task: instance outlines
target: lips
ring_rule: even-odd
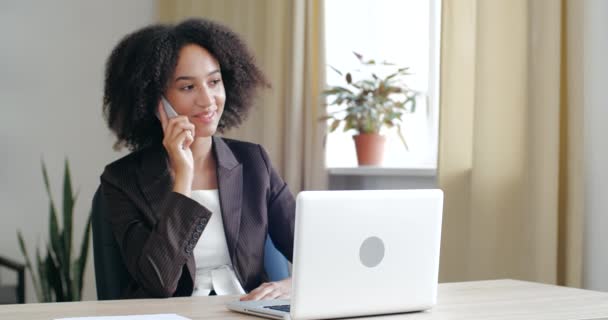
[[[212,110],[204,112],[197,114],[191,117],[197,122],[206,123],[204,124],[212,123],[215,119],[217,115],[217,109]]]

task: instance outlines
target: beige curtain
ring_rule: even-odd
[[[440,113],[439,185],[446,192],[440,277],[441,281],[511,278],[577,286],[581,286],[582,240],[582,102],[578,78],[581,46],[577,46],[577,25],[581,18],[577,10],[578,1],[538,0],[445,0],[442,9],[441,91]]]
[[[252,50],[260,66],[272,83],[272,89],[263,91],[254,109],[242,127],[227,133],[226,136],[262,144],[268,152],[275,166],[287,182],[294,193],[301,190],[326,189],[327,179],[324,163],[324,142],[325,124],[317,119],[322,116],[322,108],[320,96],[325,75],[322,0],[306,1],[263,0],[253,1],[229,0],[159,0],[159,17],[162,22],[174,23],[189,17],[205,17],[226,25],[241,35]]]

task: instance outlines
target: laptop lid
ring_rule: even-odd
[[[441,190],[372,190],[350,191],[304,191],[298,194],[296,201],[296,225],[290,313],[292,319],[313,319],[358,316],[417,311],[428,309],[436,303],[443,196]],[[258,316],[268,309],[266,304],[285,304],[277,301],[260,301],[246,306]],[[228,307],[234,310],[245,311],[236,307]],[[274,309],[272,316],[278,315]]]

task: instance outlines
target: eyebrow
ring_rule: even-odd
[[[175,79],[175,82],[182,80],[194,80],[197,78],[193,76],[180,76]],[[216,73],[220,73],[220,70],[218,69],[215,70],[210,72],[205,76],[209,76],[212,75]]]

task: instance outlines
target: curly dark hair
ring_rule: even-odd
[[[195,44],[207,49],[219,62],[226,93],[226,100],[223,114],[218,125],[218,131],[223,132],[228,129],[239,126],[245,118],[252,105],[257,87],[270,87],[264,75],[256,65],[252,54],[237,34],[220,24],[204,19],[190,19],[176,25],[157,24],[146,27],[124,37],[113,50],[106,64],[105,83],[103,102],[103,113],[109,128],[118,136],[114,148],[118,150],[125,146],[134,151],[162,141],[162,128],[155,114],[158,103],[177,65],[179,51],[186,45]]]

